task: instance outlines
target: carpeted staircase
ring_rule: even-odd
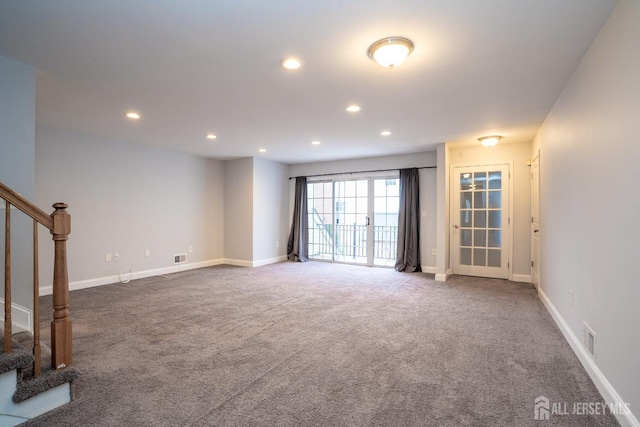
[[[73,383],[80,373],[73,367],[55,370],[51,366],[51,352],[47,345],[41,344],[42,360],[42,373],[37,377],[33,377],[33,364],[34,358],[32,354],[33,338],[29,332],[21,332],[13,335],[12,344],[12,352],[8,353],[0,352],[0,422],[0,426],[15,426],[65,404],[73,400]],[[4,347],[3,333],[0,337],[0,351]]]

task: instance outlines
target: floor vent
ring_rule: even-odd
[[[584,326],[584,332],[583,343],[588,352],[595,361],[596,355],[595,349],[596,345],[596,335],[594,331],[590,328],[586,322],[583,322]]]
[[[186,254],[177,254],[173,256],[174,260],[174,264],[177,264],[186,263]]]

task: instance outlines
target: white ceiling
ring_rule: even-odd
[[[440,142],[468,143],[485,134],[503,134],[505,143],[531,140],[617,0],[384,0],[217,0],[0,0],[0,54],[40,69],[37,85],[37,123],[117,140],[170,148],[219,159],[260,155],[286,164],[434,150]],[[386,36],[405,36],[414,42],[415,50],[403,65],[390,71],[368,59],[367,47],[375,41]],[[278,62],[289,54],[303,59],[303,68],[294,72],[282,70]],[[143,118],[134,124],[123,117],[127,109],[139,110]],[[363,111],[354,115],[344,111],[348,103],[360,103]],[[208,131],[219,135],[215,142],[204,138]],[[394,133],[387,138],[378,134],[387,128]],[[312,139],[322,141],[320,146],[311,146]]]

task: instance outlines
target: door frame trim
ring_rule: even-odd
[[[456,168],[485,167],[489,168],[493,166],[507,166],[509,175],[508,180],[509,202],[507,208],[508,222],[507,226],[509,235],[508,240],[508,280],[513,281],[513,252],[514,244],[513,221],[511,221],[513,214],[513,181],[512,174],[514,170],[514,161],[506,161],[482,163],[451,163],[449,166],[449,186],[448,190],[449,198],[449,217],[454,214],[455,201],[454,200],[454,174]],[[453,241],[455,233],[452,232],[453,222],[449,220],[449,258],[451,261],[450,268],[451,274],[455,274],[453,262],[454,256]]]

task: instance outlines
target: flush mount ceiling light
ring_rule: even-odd
[[[258,151],[261,153],[266,153],[267,151],[267,149],[265,148],[260,148]]]
[[[379,133],[381,134],[379,135],[383,136],[387,136],[391,135],[391,131],[386,130]]]
[[[414,49],[414,45],[409,39],[402,37],[388,37],[377,41],[370,46],[368,50],[368,56],[383,67],[392,69],[400,65]]]
[[[127,118],[134,120],[137,120],[141,118],[140,114],[136,112],[130,111],[125,114]]]
[[[358,105],[352,104],[354,105],[350,105],[346,108],[346,112],[347,111],[351,113],[355,113],[361,111],[361,107]]]
[[[321,143],[320,141],[316,140],[315,140],[310,143],[313,145],[320,145]]]
[[[206,134],[206,138],[210,140],[214,140],[218,137],[214,134],[210,133],[208,134]]]
[[[478,140],[483,146],[488,147],[492,147],[496,145],[500,140],[503,137],[495,135],[493,136],[487,136],[479,138],[478,139]]]
[[[281,61],[281,66],[286,69],[289,70],[296,70],[300,68],[301,66],[301,61],[295,58],[286,58]]]

